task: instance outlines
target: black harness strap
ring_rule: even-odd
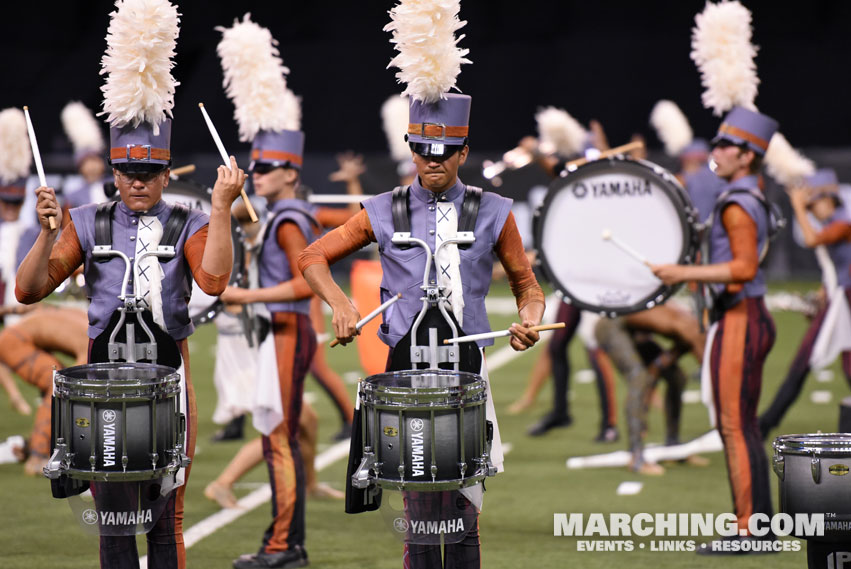
[[[467,185],[465,193],[457,231],[474,232],[482,196],[482,188]],[[393,190],[392,197],[391,209],[394,226],[394,232],[410,232],[409,186],[398,186]],[[459,249],[469,248],[471,244],[458,244]],[[410,246],[400,246],[400,248],[406,249]]]
[[[159,246],[167,246],[174,247],[178,240],[188,219],[189,211],[185,206],[175,204],[163,231],[163,237]]]
[[[96,211],[95,218],[95,246],[111,246],[112,242],[112,214],[117,202],[112,201],[99,204]]]

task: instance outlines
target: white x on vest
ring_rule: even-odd
[[[436,259],[438,278],[438,285],[445,287],[452,307],[452,311],[459,325],[463,326],[463,315],[464,301],[460,270],[460,256],[457,244],[452,244],[442,247]],[[435,248],[446,239],[454,238],[457,234],[457,228],[458,222],[456,209],[453,203],[438,202],[436,209],[436,221]]]
[[[164,274],[158,258],[154,256],[148,256],[139,263],[138,276],[138,289],[145,308],[151,311],[153,319],[163,330],[167,330],[163,315],[162,294],[162,282]],[[140,216],[137,230],[135,259],[140,258],[143,254],[155,251],[159,245],[163,234],[163,227],[156,216]]]

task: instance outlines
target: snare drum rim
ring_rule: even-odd
[[[244,237],[244,233],[237,219],[231,215],[231,235],[233,246],[233,269],[228,285],[236,285],[242,283],[246,275]],[[186,178],[179,178],[175,180],[171,180],[168,186],[163,190],[164,198],[167,203],[173,203],[168,198],[169,194],[178,194],[205,199],[211,206],[213,189],[194,180]],[[189,316],[195,326],[205,324],[213,320],[225,307],[219,298],[199,314]]]
[[[698,234],[695,227],[697,214],[686,191],[673,174],[655,163],[616,156],[590,162],[581,166],[563,177],[559,177],[550,184],[544,200],[535,212],[533,220],[533,232],[537,254],[535,264],[541,267],[548,281],[562,296],[563,301],[578,308],[610,317],[625,315],[648,309],[663,303],[682,287],[683,283],[671,286],[662,284],[650,294],[632,305],[615,307],[597,305],[585,302],[572,294],[567,286],[554,277],[555,273],[546,253],[541,247],[544,225],[543,220],[557,194],[575,180],[577,175],[581,173],[591,177],[597,171],[607,171],[615,164],[645,175],[649,174],[675,204],[681,207],[676,208],[682,234],[683,247],[676,264],[690,264],[699,247]]]
[[[788,455],[811,456],[815,454],[823,457],[836,456],[851,458],[851,433],[812,433],[808,434],[790,434],[777,437],[772,444],[775,454]],[[830,445],[811,444],[818,441],[808,440],[797,441],[796,439],[810,439],[823,440],[827,442],[837,442],[829,440],[830,438],[843,440],[844,444],[829,446]]]
[[[364,404],[374,408],[404,408],[453,409],[485,403],[487,398],[486,383],[480,375],[469,372],[450,370],[404,370],[406,371],[387,372],[370,376],[362,380],[361,399]],[[461,376],[472,379],[469,383],[457,386],[435,387],[407,387],[382,385],[376,381],[383,377],[411,377],[423,375],[427,372],[434,374]]]
[[[175,395],[181,391],[181,377],[176,369],[163,365],[125,362],[105,362],[107,363],[86,364],[74,366],[57,371],[54,378],[55,396],[60,399],[102,401],[119,400],[124,401],[157,399]],[[151,380],[144,380],[137,378],[119,379],[111,378],[95,379],[70,377],[68,373],[81,372],[86,373],[103,371],[108,372],[126,368],[153,370],[163,373],[161,377]]]

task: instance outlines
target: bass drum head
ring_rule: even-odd
[[[182,179],[170,180],[169,184],[163,191],[162,198],[169,203],[183,205],[191,209],[200,210],[209,215],[211,211],[211,198],[212,190],[192,180]],[[193,279],[191,296],[189,304],[189,315],[196,326],[210,322],[223,308],[223,304],[218,298],[205,294]],[[236,285],[242,281],[245,273],[245,259],[242,232],[238,221],[232,216],[231,221],[231,226],[233,249],[233,268],[229,284]]]
[[[650,308],[663,302],[678,289],[662,284],[645,264],[616,244],[621,243],[654,264],[690,264],[698,247],[694,226],[696,214],[686,192],[670,172],[650,162],[615,158],[591,162],[552,182],[542,205],[536,213],[534,230],[539,262],[553,287],[563,294],[564,300],[582,309],[612,316],[627,314]],[[612,239],[604,239],[604,234],[611,235]]]

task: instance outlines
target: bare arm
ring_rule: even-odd
[[[30,406],[22,395],[17,385],[12,377],[9,369],[4,365],[0,363],[0,386],[7,392],[12,406],[19,414],[25,415],[29,415],[33,412]]]
[[[213,189],[209,228],[201,266],[209,275],[229,275],[233,264],[233,247],[231,239],[231,207],[234,201],[244,186],[246,175],[243,170],[238,168],[235,158],[231,156],[230,168],[219,166],[217,171],[218,177]]]

